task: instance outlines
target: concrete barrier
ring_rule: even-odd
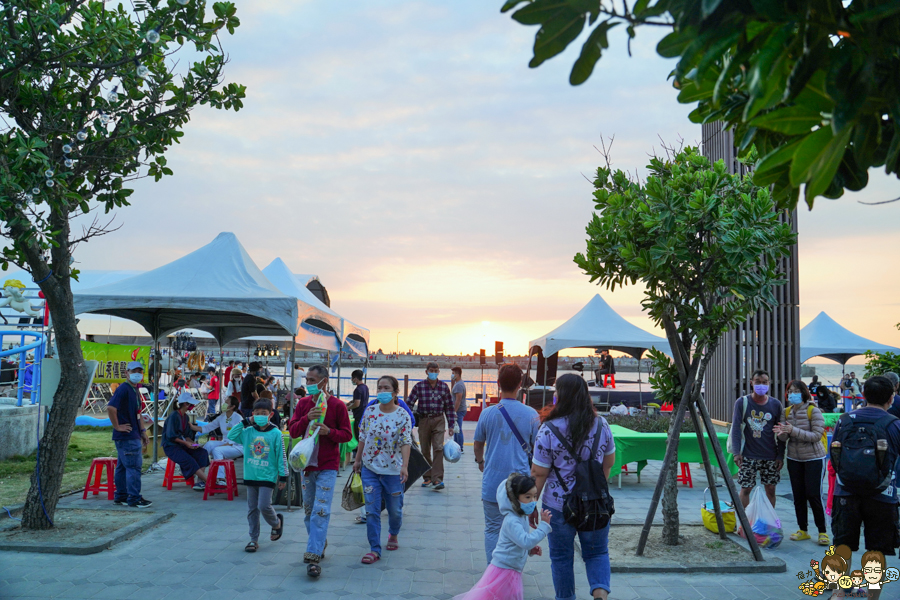
[[[39,405],[24,405],[17,408],[15,398],[0,398],[0,460],[4,460],[12,456],[21,455],[26,456],[34,452],[37,446],[37,429],[40,416],[44,412]]]

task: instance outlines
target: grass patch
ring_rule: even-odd
[[[723,547],[723,543],[720,539],[719,541],[709,542],[705,543],[705,546],[710,549],[720,549]]]
[[[66,493],[76,490],[83,489],[93,458],[117,455],[112,438],[112,427],[76,426],[71,438],[67,454],[62,484],[61,493]],[[18,456],[0,461],[0,505],[7,506],[24,503],[36,464],[36,452],[28,456]],[[144,454],[145,467],[152,456],[152,444]],[[158,452],[159,456],[164,456],[161,446]]]

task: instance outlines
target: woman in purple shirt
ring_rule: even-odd
[[[557,403],[545,419],[537,434],[532,469],[539,495],[543,491],[542,506],[551,512],[551,532],[548,537],[552,576],[557,600],[571,600],[576,598],[574,575],[574,541],[577,533],[581,546],[581,552],[593,598],[607,599],[609,593],[611,576],[608,549],[609,525],[600,530],[579,532],[564,521],[562,514],[564,489],[571,489],[575,480],[575,461],[546,424],[551,422],[579,453],[582,460],[594,459],[602,463],[607,479],[615,460],[615,445],[610,428],[604,418],[596,414],[585,381],[577,375],[567,374],[558,378],[556,385]],[[601,435],[595,457],[588,457],[595,435]]]

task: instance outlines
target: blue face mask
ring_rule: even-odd
[[[429,372],[428,374],[427,372],[427,376],[430,381],[436,381],[438,377],[438,373]]]
[[[803,399],[802,397],[802,393],[797,392],[788,394],[788,399],[791,404],[798,404],[802,403]]]
[[[255,424],[261,427],[263,427],[267,425],[269,421],[269,417],[266,415],[254,415],[253,418]]]
[[[378,392],[376,397],[379,403],[384,404],[390,403],[393,399],[392,393],[388,392]]]
[[[537,501],[526,503],[520,503],[520,507],[525,514],[532,514],[536,507]]]
[[[757,384],[753,386],[754,388],[754,392],[758,395],[762,396],[768,394],[769,386],[766,384]]]
[[[317,384],[308,384],[307,387],[307,391],[309,395],[314,396],[318,395],[319,393],[319,389]]]

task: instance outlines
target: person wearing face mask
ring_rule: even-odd
[[[245,552],[254,552],[259,548],[258,541],[260,530],[260,513],[271,528],[270,541],[277,541],[282,536],[284,521],[282,514],[277,514],[272,506],[272,495],[276,484],[279,490],[284,489],[288,476],[287,463],[282,433],[270,420],[274,412],[274,405],[270,399],[262,398],[253,405],[252,418],[246,418],[231,429],[228,434],[229,439],[243,447],[243,482],[247,489],[248,515],[250,541],[245,547]]]
[[[454,436],[454,440],[460,447],[461,455],[465,452],[464,444],[463,425],[464,419],[467,411],[466,392],[466,387],[462,377],[462,367],[453,367],[451,370],[451,391],[453,398],[456,416],[456,432]]]
[[[825,464],[826,449],[822,442],[825,426],[824,419],[820,410],[812,402],[811,392],[801,380],[794,380],[789,383],[786,391],[787,407],[785,411],[785,423],[776,424],[773,429],[779,441],[787,442],[787,465],[799,530],[790,536],[791,540],[797,541],[810,539],[808,532],[808,505],[812,510],[815,524],[818,530],[818,545],[829,546],[830,542],[827,533],[824,508],[822,502],[821,485]]]
[[[226,397],[236,396],[240,399],[241,395],[242,381],[242,371],[238,368],[233,368],[230,374],[231,377],[227,384],[225,393]]]
[[[381,559],[381,507],[383,501],[387,509],[389,520],[389,533],[386,549],[391,552],[399,547],[398,536],[402,523],[402,509],[405,483],[407,479],[412,439],[412,421],[410,415],[396,404],[400,385],[394,377],[384,376],[377,382],[377,405],[366,408],[361,421],[359,443],[353,469],[360,474],[365,492],[367,535],[371,551],[362,557],[362,564],[371,564]]]
[[[769,387],[769,375],[765,370],[757,369],[752,376],[753,393],[740,398],[735,402],[730,437],[730,451],[734,456],[735,464],[739,467],[738,482],[741,488],[740,495],[743,506],[749,505],[751,491],[756,484],[757,471],[768,498],[774,508],[776,499],[775,490],[780,478],[785,450],[785,442],[777,439],[774,430],[776,424],[783,422],[784,416],[783,406],[780,401],[768,395]]]
[[[432,486],[434,490],[443,490],[445,486],[443,479],[444,472],[443,461],[443,448],[445,432],[449,430],[452,434],[456,420],[455,408],[449,386],[439,379],[440,367],[435,361],[426,364],[426,379],[415,384],[409,394],[408,403],[415,412],[422,452],[426,460],[431,464],[432,468],[423,478],[422,488]],[[445,417],[448,425],[445,430]]]
[[[308,537],[304,561],[307,565],[307,575],[317,579],[321,574],[320,560],[324,559],[331,508],[339,464],[340,444],[349,442],[352,438],[349,414],[344,402],[329,393],[327,368],[321,364],[309,368],[307,376],[307,391],[310,395],[299,400],[288,426],[292,439],[311,435],[317,427],[319,431],[316,449],[302,476],[302,495],[306,513],[304,521]]]
[[[141,400],[138,388],[143,378],[143,365],[137,361],[132,361],[127,366],[127,383],[118,386],[107,406],[107,411],[113,430],[112,439],[117,449],[117,463],[114,476],[115,488],[114,504],[119,505],[126,504],[131,507],[144,508],[151,506],[152,502],[143,498],[141,494],[141,481],[142,453],[149,443],[149,439],[140,417],[141,409]]]

